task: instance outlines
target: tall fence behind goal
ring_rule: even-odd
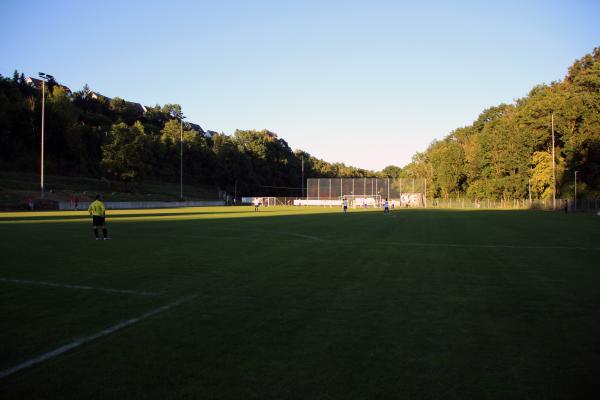
[[[372,204],[379,205],[382,199],[386,198],[396,206],[415,206],[419,207],[426,206],[425,196],[426,192],[426,179],[399,179],[361,178],[314,178],[307,180],[307,201],[315,205],[336,205],[346,198],[355,205]]]

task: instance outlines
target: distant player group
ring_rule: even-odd
[[[389,203],[387,198],[385,198],[383,205],[384,210],[384,214],[389,214]],[[347,198],[344,198],[343,201],[343,212],[346,214],[348,211],[348,202]]]

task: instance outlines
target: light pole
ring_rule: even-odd
[[[529,207],[531,210],[532,206],[532,202],[531,185],[531,178],[528,179],[528,183],[529,201]]]
[[[552,133],[552,163],[553,185],[553,209],[556,210],[556,187],[555,164],[555,143],[554,120],[554,111],[551,115]],[[583,94],[581,93],[578,94],[575,94],[568,97],[567,96],[567,100],[570,100]]]
[[[301,186],[301,198],[304,197],[304,158],[302,155],[301,164],[301,173],[302,177]]]
[[[425,193],[424,200],[424,205],[426,209],[427,207],[427,178],[425,178],[424,182],[425,190],[424,188]]]
[[[41,128],[41,146],[40,169],[40,188],[41,198],[44,198],[44,136],[44,132],[45,110],[45,83],[46,79],[53,80],[53,76],[39,71],[38,75],[42,81],[42,105]]]
[[[183,200],[183,119],[185,119],[185,116],[181,113],[179,114],[180,120],[180,200]]]
[[[554,111],[551,116],[552,132],[552,164],[553,186],[553,210],[556,210],[556,186],[555,165],[555,143],[554,122]]]
[[[579,171],[575,171],[574,176],[574,211],[578,210],[577,209],[577,175]]]

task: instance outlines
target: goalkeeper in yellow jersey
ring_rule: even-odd
[[[93,223],[95,236],[96,240],[100,240],[98,231],[98,227],[102,227],[102,231],[104,240],[109,240],[105,223],[105,217],[106,209],[104,204],[101,200],[101,196],[99,193],[96,197],[95,201],[92,202],[89,207],[88,210],[93,219]]]

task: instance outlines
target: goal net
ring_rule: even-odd
[[[364,207],[362,208],[375,207],[381,207],[382,203],[381,195],[344,195],[339,198],[343,201],[345,198],[348,202],[348,206],[353,208],[357,208]]]
[[[261,202],[264,207],[275,206],[277,205],[277,202],[276,197],[262,197],[262,201]]]

